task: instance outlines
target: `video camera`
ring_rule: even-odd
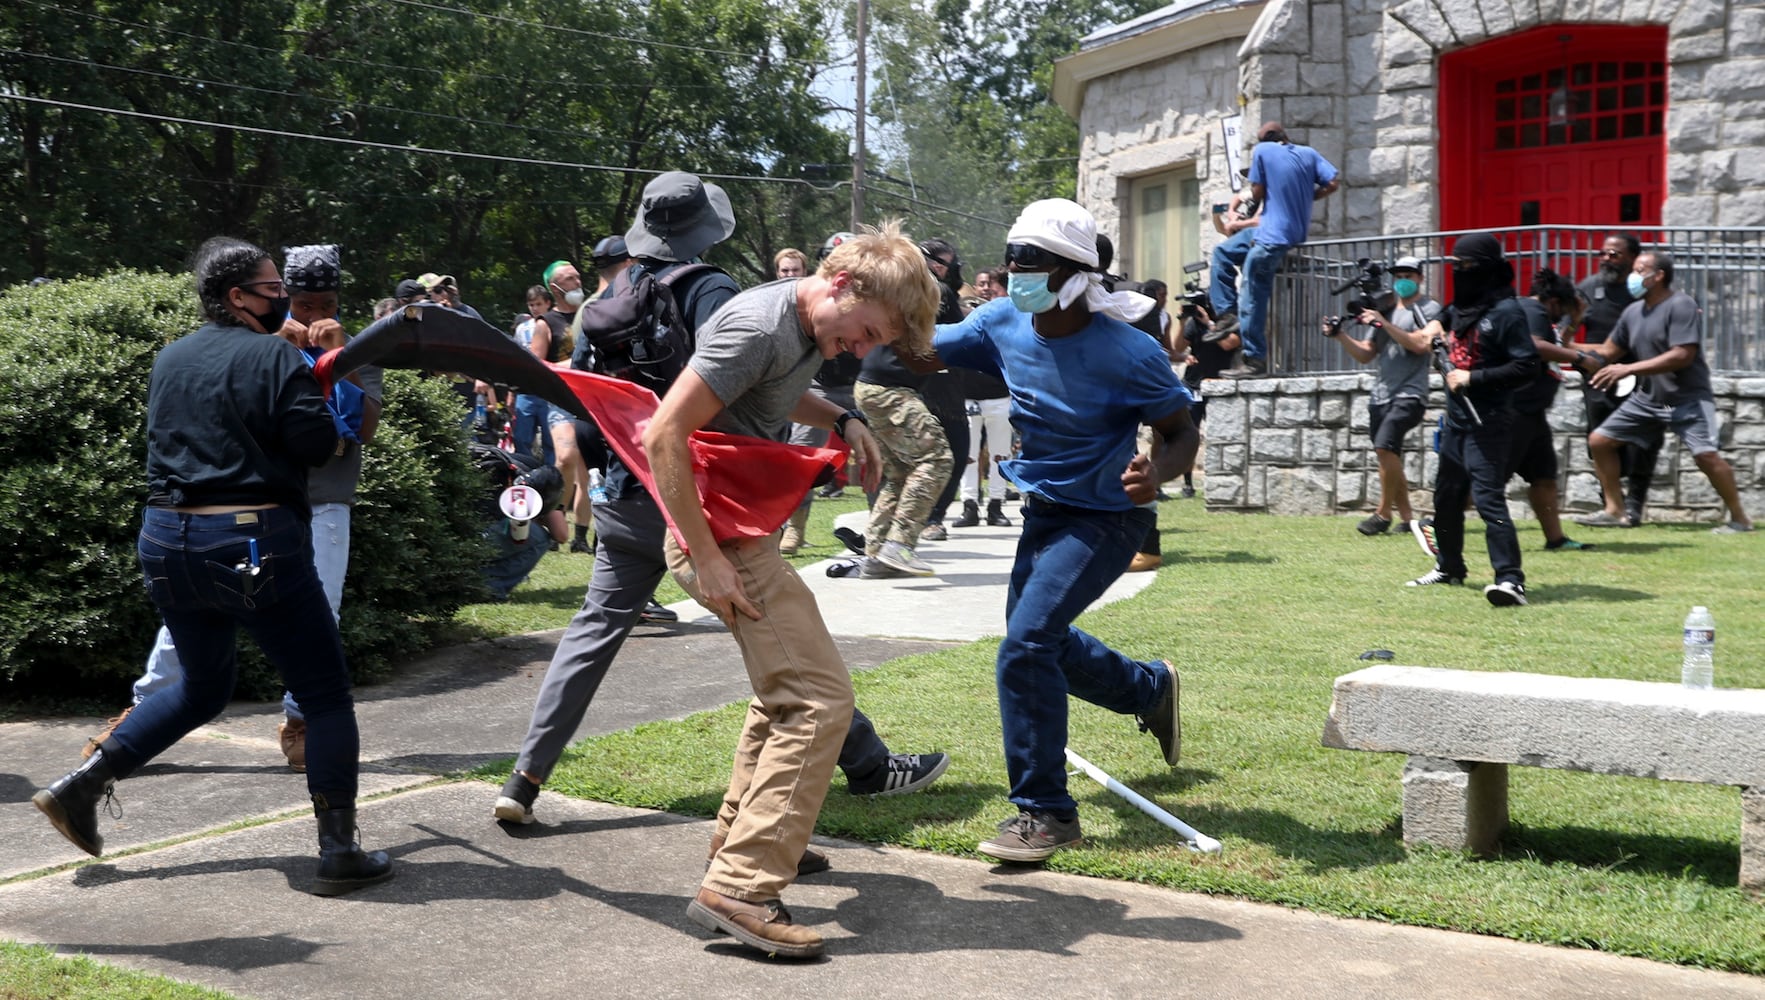
[[[1395,305],[1395,296],[1384,289],[1382,277],[1386,270],[1383,264],[1360,257],[1356,262],[1357,270],[1347,281],[1329,291],[1332,296],[1341,295],[1357,288],[1358,293],[1345,302],[1343,314],[1330,319],[1325,331],[1326,336],[1335,336],[1340,333],[1345,320],[1352,320],[1364,311],[1370,310],[1387,314]]]
[[[1184,282],[1183,304],[1180,309],[1181,318],[1188,319],[1202,320],[1205,314],[1211,314],[1210,295],[1202,288],[1199,277],[1188,277]],[[1208,269],[1208,264],[1204,261],[1197,261],[1184,265],[1183,270],[1186,275],[1195,275]]]

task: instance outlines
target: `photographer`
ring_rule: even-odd
[[[1368,434],[1372,438],[1379,470],[1380,494],[1376,510],[1357,524],[1357,530],[1368,537],[1382,534],[1392,527],[1392,510],[1399,514],[1397,531],[1408,534],[1413,517],[1409,487],[1402,463],[1403,441],[1410,431],[1421,423],[1429,391],[1430,341],[1419,332],[1440,314],[1442,306],[1423,292],[1419,259],[1407,255],[1392,265],[1394,304],[1383,310],[1365,285],[1377,280],[1375,269],[1366,269],[1361,294],[1347,304],[1356,311],[1356,322],[1372,330],[1369,340],[1342,335],[1342,317],[1326,317],[1322,328],[1326,336],[1335,337],[1351,357],[1363,364],[1377,362],[1377,378],[1371,391]]]
[[[1186,293],[1179,315],[1181,322],[1173,326],[1167,347],[1172,357],[1183,364],[1183,382],[1195,400],[1190,409],[1193,422],[1205,431],[1206,400],[1201,391],[1202,381],[1222,377],[1241,345],[1240,336],[1232,329],[1224,329],[1222,324],[1217,324],[1210,309],[1206,292],[1201,290],[1198,282],[1190,281],[1185,283]],[[1182,494],[1185,498],[1194,496],[1192,468],[1184,472]]]

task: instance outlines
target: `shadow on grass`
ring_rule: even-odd
[[[1738,883],[1739,859],[1737,846],[1732,842],[1620,832],[1575,826],[1535,827],[1515,823],[1500,840],[1503,859],[1528,858],[1547,864],[1570,864],[1589,868],[1673,876],[1693,875],[1713,887],[1735,887]]]
[[[1539,585],[1538,590],[1540,599],[1552,602],[1585,601],[1605,603],[1650,601],[1656,598],[1655,594],[1631,589],[1610,587],[1587,582]]]
[[[1167,556],[1165,565],[1180,564],[1198,564],[1211,563],[1245,565],[1251,564],[1262,565],[1271,565],[1278,561],[1275,557],[1240,551],[1230,551],[1221,553],[1193,554],[1178,552]]]
[[[1603,535],[1588,536],[1583,532],[1583,537],[1594,545],[1594,552],[1617,553],[1629,555],[1642,555],[1667,550],[1690,548],[1687,542],[1668,541],[1632,541],[1627,534],[1624,540],[1610,539]]]
[[[1314,828],[1284,813],[1269,810],[1197,807],[1178,817],[1199,831],[1215,838],[1236,837],[1262,845],[1274,853],[1307,865],[1313,875],[1339,869],[1357,869],[1402,862],[1407,856],[1402,842],[1401,819],[1395,816],[1378,831],[1356,831]],[[1117,810],[1142,815],[1125,801]]]

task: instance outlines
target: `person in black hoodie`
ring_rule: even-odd
[[[1441,361],[1448,401],[1439,447],[1439,465],[1435,487],[1435,531],[1438,550],[1436,567],[1407,586],[1462,585],[1468,572],[1463,558],[1465,502],[1469,496],[1486,525],[1486,543],[1496,581],[1483,588],[1486,598],[1497,607],[1527,604],[1518,539],[1505,497],[1514,392],[1535,378],[1541,362],[1513,288],[1514,272],[1494,235],[1476,232],[1457,239],[1452,256],[1454,296],[1448,309],[1424,329]]]

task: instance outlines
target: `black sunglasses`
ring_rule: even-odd
[[[1061,266],[1078,267],[1072,261],[1036,246],[1023,243],[1008,243],[1006,247],[1006,261],[1021,268],[1046,268],[1050,269]]]

